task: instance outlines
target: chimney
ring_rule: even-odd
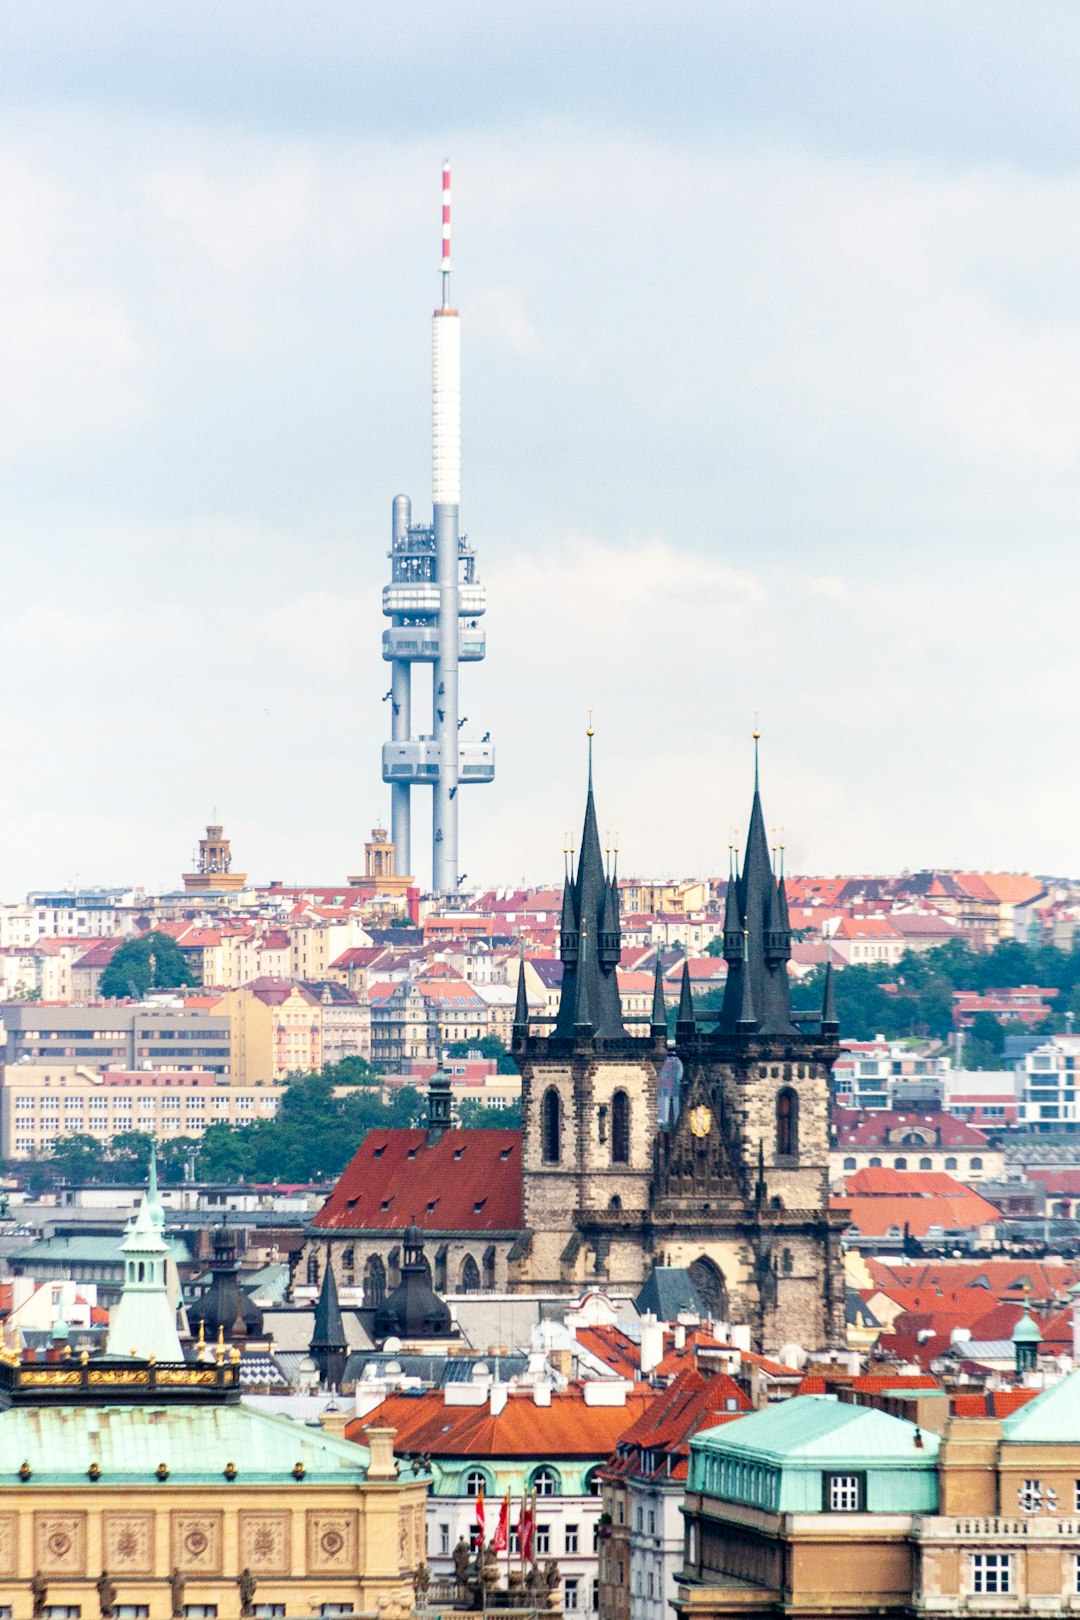
[[[370,1461],[367,1472],[367,1480],[394,1480],[397,1476],[397,1465],[393,1453],[393,1441],[397,1431],[392,1427],[373,1427],[364,1431],[364,1439],[370,1451]]]
[[[686,1326],[681,1322],[677,1322],[674,1326],[674,1350],[681,1351],[685,1349],[686,1339]]]
[[[664,1328],[650,1311],[641,1318],[640,1369],[643,1378],[647,1378],[663,1358],[664,1348]]]
[[[492,1385],[490,1391],[490,1411],[492,1418],[500,1415],[506,1407],[508,1396],[508,1386],[500,1383]]]

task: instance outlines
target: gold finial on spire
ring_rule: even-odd
[[[593,710],[590,706],[588,711],[588,725],[586,733],[588,741],[588,787],[591,794],[593,784],[593,739],[595,734],[592,721]]]
[[[759,715],[757,710],[755,710],[754,717],[754,729],[752,734],[754,743],[755,787],[755,792],[757,792],[759,787],[759,743],[761,735],[759,724]]]

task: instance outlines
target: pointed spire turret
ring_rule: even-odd
[[[340,1388],[348,1353],[348,1346],[343,1324],[331,1256],[328,1252],[315,1314],[309,1352],[319,1370],[322,1385]]]
[[[619,1038],[625,1036],[617,978],[621,946],[617,894],[605,872],[592,784],[592,729],[590,724],[589,742],[590,750],[589,783],[576,875],[565,880],[560,954],[563,966],[562,986],[554,1036],[573,1039],[585,1031],[600,1038]]]
[[[724,954],[729,966],[720,1026],[723,1033],[794,1034],[787,964],[790,953],[786,892],[774,879],[760,791],[758,755],[759,736],[755,730],[755,786],[742,870],[734,886],[736,893],[732,899],[730,883],[725,913]],[[736,949],[736,925],[742,936]]]
[[[593,1018],[589,995],[589,973],[590,949],[587,929],[583,929],[581,937],[580,956],[575,986],[574,1031],[576,1036],[584,1038],[591,1037],[594,1031]]]
[[[525,980],[524,953],[519,958],[519,964],[514,1019],[512,1033],[514,1040],[525,1040],[528,1035],[529,1014]]]
[[[666,1035],[667,1027],[666,1006],[664,994],[663,974],[661,956],[658,949],[655,968],[652,1006],[650,1022],[651,1032],[655,1036]]]
[[[826,963],[821,1024],[821,1034],[827,1038],[835,1038],[839,1031],[839,1025],[836,1008],[832,960],[830,955]]]
[[[688,959],[684,959],[676,1024],[676,1040],[682,1041],[692,1038],[696,1032],[696,1018],[694,1009]]]
[[[736,1027],[740,1033],[754,1033],[758,1028],[758,1020],[755,1013],[752,991],[752,981],[749,969],[749,932],[744,930],[743,969],[741,976],[741,988],[739,1012]]]

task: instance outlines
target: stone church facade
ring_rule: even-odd
[[[604,871],[590,771],[584,826],[576,872],[565,882],[560,937],[563,979],[555,1021],[531,1020],[520,976],[512,1048],[522,1074],[523,1130],[507,1133],[478,1181],[469,1175],[479,1133],[449,1130],[445,1099],[435,1100],[429,1132],[378,1133],[403,1140],[375,1156],[365,1144],[308,1232],[305,1281],[312,1285],[328,1258],[346,1289],[356,1276],[359,1255],[392,1253],[410,1219],[422,1226],[435,1286],[457,1291],[447,1252],[484,1247],[483,1288],[576,1293],[589,1286],[640,1285],[655,1265],[685,1266],[716,1318],[750,1324],[756,1346],[769,1353],[793,1342],[811,1350],[844,1344],[844,1286],[840,1247],[841,1216],[829,1209],[829,1074],[839,1048],[829,974],[821,1016],[793,1021],[788,970],[790,932],[783,878],[773,873],[757,782],[744,858],[728,884],[724,936],[728,975],[720,1014],[696,1017],[685,972],[674,1046],[684,1070],[678,1115],[666,1129],[659,1128],[656,1084],[670,1047],[658,964],[648,1032],[630,1033],[623,1018],[615,975],[621,949],[617,882]],[[424,1203],[424,1189],[453,1183],[456,1195]],[[443,1225],[452,1201],[453,1229]]]

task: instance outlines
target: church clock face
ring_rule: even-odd
[[[710,1130],[712,1122],[712,1115],[710,1109],[706,1106],[701,1104],[694,1107],[690,1112],[688,1121],[691,1132],[696,1138],[703,1138],[707,1136]]]

